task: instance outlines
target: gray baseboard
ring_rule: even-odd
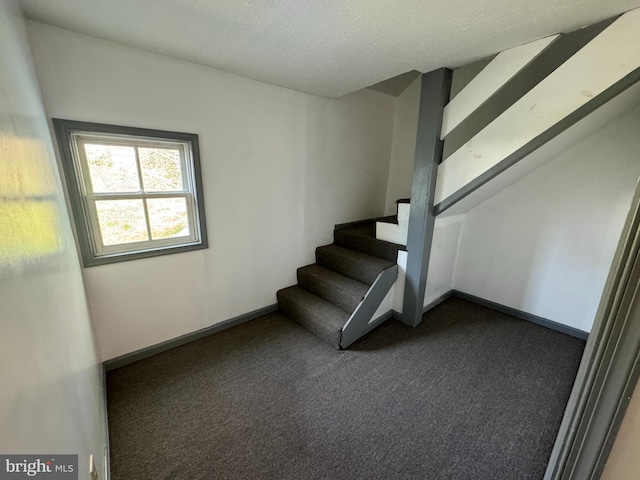
[[[475,303],[529,322],[584,340],[588,339],[589,333],[530,313],[519,310],[494,302],[469,294],[452,289],[438,297],[423,308],[423,314],[429,311],[446,300],[451,297],[457,297]],[[385,319],[392,318],[401,322],[402,317],[402,313],[392,310],[385,315]]]
[[[105,372],[107,372],[196,340],[254,319],[277,311],[278,307],[274,304],[227,320],[214,325],[155,345],[108,360],[103,363]],[[452,290],[442,295],[423,308],[423,314],[452,296],[476,303],[513,316],[584,340],[588,338],[589,333],[557,322],[487,300],[456,290]],[[385,319],[392,318],[401,321],[402,313],[392,310],[385,315]],[[376,326],[383,322],[374,322]]]
[[[368,333],[386,321],[394,317],[394,313],[398,313],[393,310],[390,310],[373,320],[368,323],[364,331],[364,334]]]
[[[449,290],[449,291],[443,294],[425,306],[423,308],[423,314],[427,312],[454,295],[454,290]]]
[[[589,333],[560,323],[519,310],[466,293],[455,290],[452,290],[451,295],[492,309],[542,326],[583,340],[587,340]]]
[[[154,355],[188,343],[212,334],[257,318],[278,311],[278,305],[274,304],[224,321],[197,331],[190,333],[126,354],[117,357],[106,361],[103,364],[106,371],[110,371]]]

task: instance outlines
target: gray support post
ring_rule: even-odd
[[[407,244],[408,251],[402,322],[414,327],[421,322],[430,254],[435,218],[433,214],[433,207],[438,164],[442,162],[443,142],[440,138],[441,132],[443,111],[449,99],[452,71],[443,68],[422,75],[417,137],[415,154]]]

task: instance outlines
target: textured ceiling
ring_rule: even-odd
[[[411,70],[426,72],[443,66],[454,68],[488,56],[502,50],[555,33],[570,31],[640,6],[640,0],[381,0],[109,0],[19,0],[28,18],[123,44],[199,63],[247,77],[317,95],[335,97],[366,87]]]

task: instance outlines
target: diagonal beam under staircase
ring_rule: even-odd
[[[433,211],[438,166],[442,159],[443,143],[440,137],[443,112],[449,98],[452,72],[447,69],[439,69],[422,75],[417,136],[411,196],[411,207],[409,221],[407,244],[407,262],[402,322],[415,327],[421,322],[435,218]]]
[[[640,81],[640,68],[637,68],[620,80],[549,128],[498,163],[434,206],[432,213],[436,216],[442,213],[485,184],[542,146],[626,90]]]
[[[449,132],[445,136],[448,151],[453,152],[461,147],[555,70],[610,25],[617,18],[612,18],[602,22],[562,35],[554,41],[497,91]]]

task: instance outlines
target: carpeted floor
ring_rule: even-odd
[[[345,351],[337,351],[281,314],[272,314],[108,373],[108,402],[112,480],[181,479],[377,479],[518,480],[542,478],[584,346],[585,342],[456,298],[451,298],[425,315],[424,321],[416,330],[390,320]]]

